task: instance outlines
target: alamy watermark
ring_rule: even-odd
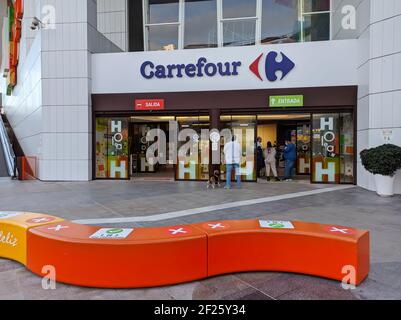
[[[56,269],[54,266],[50,265],[46,265],[45,267],[44,265],[41,271],[43,275],[45,275],[42,279],[41,285],[43,290],[56,290]]]

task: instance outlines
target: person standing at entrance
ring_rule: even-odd
[[[234,169],[235,171],[237,187],[241,187],[240,161],[241,157],[241,147],[237,140],[236,136],[232,136],[232,141],[227,143],[224,147],[224,151],[226,167],[227,174],[226,179],[226,184],[225,189],[231,189],[231,184],[232,170]]]
[[[276,166],[276,161],[277,161],[276,157],[277,153],[275,146],[274,148],[271,142],[269,142],[268,141],[266,151],[265,149],[264,154],[266,169],[266,173],[267,181],[270,181],[270,171],[272,171],[276,181],[281,181],[278,177]]]
[[[258,137],[256,141],[257,162],[257,178],[260,178],[261,176],[261,172],[265,165],[264,154],[262,147],[262,138],[260,137]]]
[[[286,140],[286,145],[284,149],[285,169],[285,176],[284,180],[288,182],[292,181],[295,166],[296,158],[296,148],[294,142],[293,144],[291,140]]]

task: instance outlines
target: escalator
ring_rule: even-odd
[[[0,117],[0,178],[11,177],[15,177],[16,173],[15,167],[16,165],[16,157],[11,143],[9,138],[8,131],[3,120],[3,114]]]
[[[7,177],[9,176],[9,173],[7,169],[7,166],[3,149],[2,145],[0,148],[0,178]]]

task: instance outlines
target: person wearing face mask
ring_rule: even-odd
[[[262,169],[265,167],[264,154],[262,146],[262,138],[260,137],[258,137],[256,141],[256,145],[257,161],[257,178],[260,178]]]
[[[296,155],[296,147],[294,143],[289,139],[287,139],[285,143],[286,145],[284,149],[285,169],[285,176],[284,180],[287,182],[293,181],[292,180],[294,172],[295,164],[297,156]]]

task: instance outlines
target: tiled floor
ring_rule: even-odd
[[[169,287],[134,290],[105,290],[75,287],[59,284],[56,291],[46,291],[40,288],[42,279],[33,275],[18,264],[0,259],[0,299],[266,299],[401,299],[401,197],[381,198],[370,192],[357,188],[349,189],[266,203],[251,205],[148,223],[127,223],[123,226],[169,225],[211,220],[265,217],[272,219],[304,220],[364,228],[371,231],[372,270],[368,279],[357,290],[344,290],[338,282],[299,275],[276,273],[252,273],[228,275],[191,283]],[[0,211],[25,211],[49,213],[71,220],[139,216],[145,216],[244,200],[255,199],[278,195],[291,194],[328,187],[319,185],[310,185],[306,183],[278,183],[245,184],[241,190],[206,190],[204,183],[146,182],[122,182],[99,181],[88,183],[70,183],[12,182],[0,179]]]

